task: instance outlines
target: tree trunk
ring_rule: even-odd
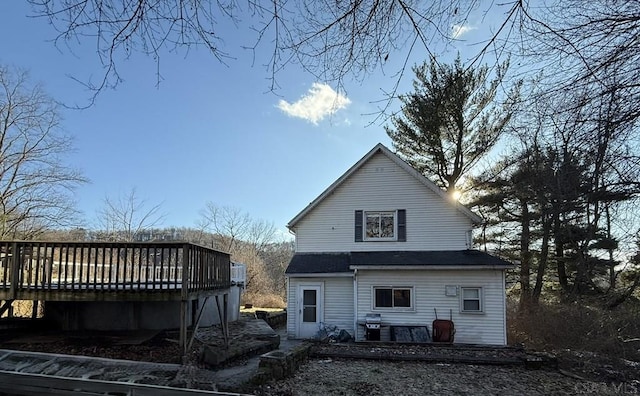
[[[530,305],[531,298],[530,281],[531,253],[529,248],[530,246],[530,216],[527,202],[521,199],[521,211],[522,215],[521,220],[521,224],[522,228],[520,242],[521,257],[520,274],[521,293],[520,298],[520,310],[527,309]]]
[[[608,251],[609,261],[609,290],[615,290],[616,282],[616,275],[614,257],[614,252],[612,247],[609,247]],[[611,241],[613,237],[611,230],[611,216],[609,204],[608,202],[605,206],[606,214],[607,238]]]
[[[548,261],[549,247],[550,234],[551,228],[551,220],[545,218],[542,225],[543,229],[543,233],[542,237],[540,257],[538,265],[535,284],[532,295],[532,303],[537,304],[542,290],[544,279],[544,275]]]
[[[559,234],[559,219],[557,219],[554,231],[555,243],[555,254],[557,265],[557,269],[558,281],[562,288],[565,292],[569,291],[568,279],[566,271],[566,266],[564,260],[564,244],[562,238]]]
[[[623,303],[627,298],[631,297],[640,284],[640,272],[635,274],[633,282],[625,291],[621,293],[612,301],[608,305],[608,309],[612,309]]]

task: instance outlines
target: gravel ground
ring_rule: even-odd
[[[313,358],[303,365],[293,377],[281,381],[268,383],[257,388],[246,388],[238,389],[260,395],[415,395],[426,394],[449,395],[471,394],[478,395],[507,395],[640,394],[640,363],[620,358],[607,357],[588,352],[570,351],[552,351],[558,358],[558,364],[561,370],[528,370],[521,366],[504,366],[471,364],[429,363],[422,361],[399,361],[381,360],[408,356],[433,358],[455,356],[490,360],[516,358],[525,352],[512,348],[453,348],[441,346],[373,345],[348,344],[344,345],[318,344],[315,350],[329,354],[332,350],[356,354],[373,354],[376,360],[350,359],[344,357],[331,357]],[[61,337],[41,343],[33,341],[0,346],[12,349],[83,355],[167,363],[180,363],[181,355],[177,343],[166,340],[177,335],[161,334],[140,345],[114,345],[114,339],[93,337],[89,339],[74,337]],[[197,347],[195,346],[189,360],[193,368],[201,366],[197,361]],[[232,363],[241,366],[246,362],[240,360]],[[185,378],[191,379],[189,373],[185,372]]]
[[[455,395],[469,394],[478,395],[530,395],[619,394],[624,391],[633,393],[640,391],[633,384],[609,384],[602,382],[583,380],[565,375],[557,371],[545,370],[528,370],[522,367],[506,366],[487,366],[460,364],[426,364],[422,362],[402,362],[337,359],[318,359],[308,361],[292,378],[264,385],[253,391],[259,395],[416,395],[422,394]]]

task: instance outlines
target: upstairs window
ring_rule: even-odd
[[[364,212],[365,222],[365,239],[394,239],[395,237],[396,211],[387,211],[385,212]]]
[[[398,241],[402,242],[406,241],[406,210],[402,209],[397,210],[377,211],[365,211],[359,210],[355,211],[355,242],[372,241]]]

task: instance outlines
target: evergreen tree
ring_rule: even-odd
[[[439,64],[436,59],[415,68],[414,92],[399,97],[403,103],[402,116],[392,116],[392,127],[385,127],[397,153],[419,171],[448,191],[453,191],[462,176],[470,170],[498,141],[510,120],[514,107],[513,97],[519,92],[520,82],[517,83],[507,104],[501,106],[496,103],[497,89],[508,66],[506,63],[497,68],[496,78],[488,82],[489,69],[485,66],[478,69],[464,68],[459,56],[452,65]]]

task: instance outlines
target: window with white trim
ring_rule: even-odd
[[[374,287],[374,304],[373,309],[412,309],[412,299],[413,287]]]
[[[395,239],[396,211],[381,211],[377,212],[364,212],[365,224],[365,239]]]
[[[388,241],[407,242],[406,209],[398,209],[396,210],[372,210],[368,211],[358,210],[355,211],[355,242],[365,242]]]
[[[478,313],[483,312],[482,293],[482,287],[461,287],[461,312],[472,313]]]

